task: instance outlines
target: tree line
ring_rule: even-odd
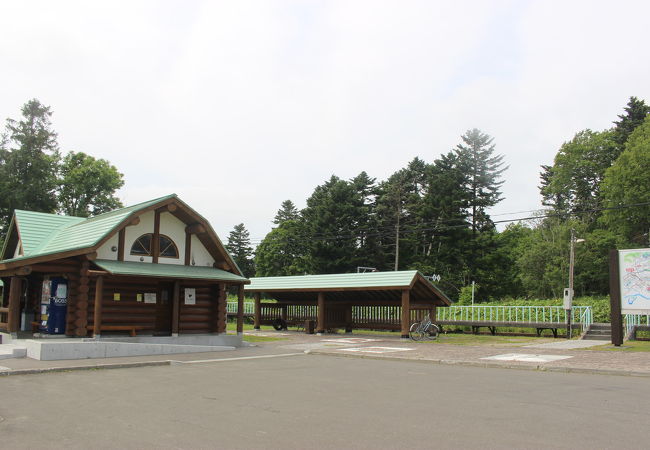
[[[315,188],[302,211],[290,200],[283,201],[274,219],[275,226],[254,250],[244,224],[238,224],[230,234],[227,246],[247,276],[269,276],[355,272],[358,267],[373,268],[379,271],[417,269],[427,275],[441,275],[440,287],[455,300],[467,301],[472,281],[476,282],[478,299],[491,300],[510,297],[541,298],[559,297],[567,282],[570,237],[572,229],[584,241],[576,246],[575,290],[578,295],[602,295],[608,292],[608,249],[647,246],[650,219],[650,107],[633,96],[610,129],[599,131],[583,130],[561,145],[552,164],[542,166],[539,180],[543,209],[525,219],[513,221],[500,232],[487,211],[503,200],[501,189],[508,167],[503,156],[497,153],[492,137],[476,129],[468,130],[455,148],[429,162],[416,158],[384,180],[379,181],[364,172],[348,180],[333,176]]]
[[[57,133],[53,130],[51,120],[52,112],[50,107],[43,105],[38,99],[32,99],[22,106],[20,119],[7,119],[5,128],[0,137],[0,235],[5,236],[15,208],[39,212],[54,213],[86,217],[109,211],[123,205],[114,193],[124,184],[123,175],[105,159],[97,159],[85,153],[71,151],[63,155],[59,149]]]

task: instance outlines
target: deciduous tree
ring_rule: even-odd
[[[63,214],[85,217],[100,214],[122,206],[120,200],[115,196],[115,192],[124,185],[123,176],[116,168],[104,159],[97,159],[82,152],[70,152],[64,157],[60,166],[60,174],[57,201],[58,199],[59,209]]]

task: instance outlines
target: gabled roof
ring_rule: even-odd
[[[252,277],[250,285],[245,286],[245,292],[263,292],[280,301],[294,301],[298,299],[313,300],[318,292],[328,292],[332,298],[348,299],[379,299],[398,298],[398,290],[410,289],[412,293],[412,298],[417,301],[433,301],[441,305],[449,305],[451,302],[447,296],[416,270],[404,271],[376,272],[294,276],[264,277]],[[391,291],[394,295],[380,294],[380,291],[386,292]]]
[[[9,238],[5,240],[0,266],[28,264],[31,259],[50,256],[54,259],[61,254],[92,252],[127,223],[141,213],[173,202],[181,207],[192,218],[202,223],[210,237],[229,264],[241,275],[241,271],[227,251],[212,228],[206,220],[178,198],[175,193],[166,196],[123,208],[118,209],[89,218],[83,218],[19,210],[15,211],[7,236],[18,234],[23,247],[23,255],[15,258],[11,255],[7,255]]]

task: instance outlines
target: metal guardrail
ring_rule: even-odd
[[[226,306],[227,314],[237,314],[238,308],[238,303],[236,302],[227,302],[227,308]],[[244,313],[245,315],[249,315],[254,314],[254,303],[248,302],[244,302]]]
[[[437,319],[444,321],[470,321],[497,322],[565,324],[567,320],[567,311],[561,306],[510,306],[504,305],[492,306],[477,305],[473,306],[453,306],[437,309]],[[593,323],[592,307],[588,306],[574,306],[572,312],[572,322],[582,324],[587,327]]]
[[[625,339],[628,339],[632,333],[635,327],[641,325],[650,325],[650,315],[626,314],[625,313],[624,317]]]
[[[442,321],[508,322],[517,323],[545,323],[562,325],[566,324],[567,312],[562,306],[499,306],[476,305],[474,306],[454,306],[437,308],[437,320]],[[378,309],[386,309],[385,313],[381,314],[385,321],[396,317],[399,321],[399,313],[395,307],[355,307],[353,311],[354,321],[360,321],[367,319],[375,319],[378,314]],[[571,314],[572,322],[580,325],[584,333],[593,322],[593,312],[591,306],[574,306]],[[227,314],[237,314],[237,302],[227,302]],[[244,302],[244,314],[254,314],[254,303]]]

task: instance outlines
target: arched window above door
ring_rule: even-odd
[[[130,254],[137,256],[152,256],[152,249],[153,233],[146,233],[135,240],[131,248]],[[159,256],[169,258],[178,258],[179,256],[178,249],[175,243],[168,236],[160,234],[159,237],[159,244],[160,251]]]

